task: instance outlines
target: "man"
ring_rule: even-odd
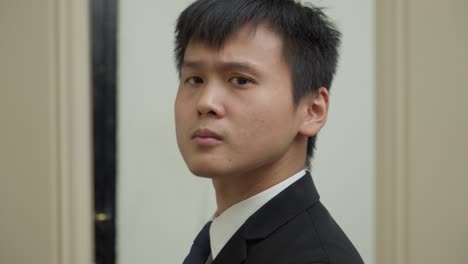
[[[175,106],[177,140],[180,151],[192,174],[211,179],[216,192],[217,210],[213,218],[198,235],[184,263],[357,263],[364,263],[355,248],[321,203],[308,170],[313,151],[316,135],[326,122],[329,103],[329,90],[336,66],[340,34],[318,8],[303,5],[290,0],[198,0],[182,12],[177,22],[175,55],[180,76],[180,81]]]

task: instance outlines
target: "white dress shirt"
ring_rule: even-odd
[[[271,199],[306,174],[306,170],[304,169],[272,187],[234,205],[227,209],[220,215],[214,218],[209,231],[210,237],[212,260],[216,257],[223,247],[239,228],[243,225],[246,220]]]

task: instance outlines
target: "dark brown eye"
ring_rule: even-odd
[[[231,83],[232,82],[237,85],[244,85],[250,83],[250,80],[244,77],[235,77],[231,79]]]
[[[191,77],[186,80],[187,83],[192,84],[199,84],[203,83],[203,81],[200,77],[194,76]]]

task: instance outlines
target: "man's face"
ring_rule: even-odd
[[[292,83],[291,74],[282,52],[282,38],[265,25],[260,25],[254,32],[246,25],[227,39],[221,49],[211,46],[205,42],[192,40],[187,47],[181,72],[180,83],[175,103],[176,130],[178,146],[184,159],[192,173],[200,176],[217,178],[248,174],[276,164],[287,157],[292,144],[296,137],[301,121],[292,100]]]

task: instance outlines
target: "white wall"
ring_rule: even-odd
[[[175,139],[173,104],[177,87],[177,78],[173,60],[173,34],[176,17],[192,0],[157,1],[143,0],[121,0],[119,8],[119,148],[118,209],[118,256],[120,264],[141,263],[180,263],[186,254],[196,234],[215,209],[213,194],[210,181],[191,176],[179,154]],[[352,240],[362,255],[366,263],[373,263],[374,211],[374,44],[374,0],[349,1],[343,0],[323,0],[313,2],[329,8],[325,11],[336,22],[343,33],[343,43],[339,68],[332,90],[330,117],[327,125],[319,137],[317,156],[313,163],[313,174],[324,203]]]
[[[329,116],[327,124],[319,135],[316,154],[313,164],[314,168],[312,172],[322,201],[353,242],[364,259],[365,263],[374,263],[374,212],[375,143],[375,80],[374,63],[375,58],[374,9],[374,0],[322,0],[320,4],[327,7],[326,13],[336,22],[343,35],[338,71],[331,90],[331,103]]]

